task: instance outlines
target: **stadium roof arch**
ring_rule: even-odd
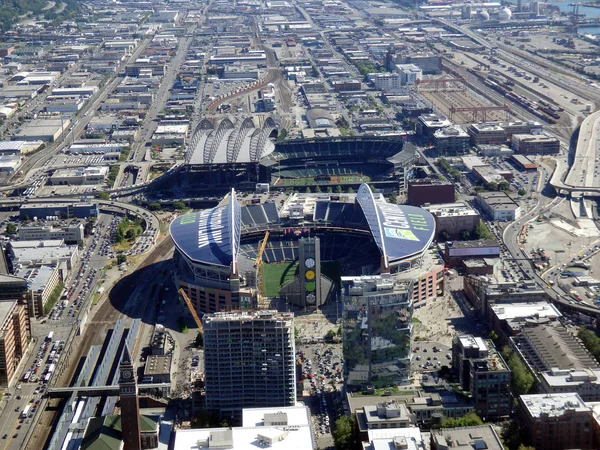
[[[227,204],[199,212],[184,215],[177,218],[170,224],[170,234],[177,248],[193,262],[229,267],[235,272],[239,254],[242,225],[242,215],[241,208],[232,189]],[[376,200],[368,184],[362,184],[357,193],[356,200],[365,218],[374,240],[382,256],[383,268],[387,269],[392,264],[420,254],[430,246],[435,234],[435,221],[430,213],[420,208],[406,205],[398,205]]]
[[[262,127],[257,128],[253,119],[249,117],[235,126],[229,119],[223,119],[215,128],[209,121],[204,120],[198,125],[188,143],[186,151],[186,163],[190,165],[200,165],[246,163],[257,163],[261,158],[273,152],[275,147],[269,138],[273,132],[278,130],[271,116],[267,118]]]

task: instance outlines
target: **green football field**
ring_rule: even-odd
[[[264,295],[268,297],[277,297],[280,287],[292,280],[298,273],[298,262],[286,262],[284,263],[271,263],[263,265],[263,273]]]

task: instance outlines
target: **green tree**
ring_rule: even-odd
[[[110,195],[106,192],[100,192],[96,194],[96,198],[100,199],[101,200],[110,200]]]
[[[317,193],[321,193],[322,191],[320,187],[320,186],[317,185],[315,188],[315,192]]]
[[[349,450],[355,446],[354,437],[354,422],[351,418],[346,416],[342,416],[336,420],[334,429],[332,433],[336,450]]]
[[[134,229],[128,229],[125,234],[125,238],[128,240],[132,240],[136,238],[137,236],[136,230]]]
[[[522,445],[522,440],[521,431],[517,422],[513,420],[508,420],[503,422],[501,426],[500,436],[504,446],[508,450],[521,450]]]
[[[342,193],[343,191],[341,185],[337,185],[335,191],[337,193]]]
[[[484,424],[481,418],[475,413],[471,412],[460,418],[447,418],[443,419],[441,425],[438,427],[443,428],[453,428],[474,426],[478,426]]]
[[[515,396],[524,395],[528,393],[533,385],[534,381],[533,375],[523,363],[517,354],[511,351],[508,347],[504,347],[502,351],[503,356],[511,371],[511,379],[512,391]]]
[[[15,224],[9,222],[6,227],[6,234],[11,235],[16,233],[17,232],[17,228]]]
[[[462,230],[460,233],[461,240],[470,240],[471,238],[471,233],[467,230]]]
[[[285,129],[282,129],[279,133],[277,140],[280,141],[284,141],[288,134],[288,131]]]
[[[336,336],[336,332],[333,330],[329,330],[326,334],[324,339],[325,339],[326,342],[332,342],[334,341]]]
[[[498,191],[499,186],[498,184],[494,182],[489,182],[491,183],[486,183],[485,188],[489,191]]]
[[[149,204],[149,207],[150,211],[160,211],[162,208],[160,203],[156,202],[153,202]]]
[[[397,197],[395,193],[394,192],[390,195],[389,200],[389,202],[393,204],[397,204]]]
[[[82,240],[78,240],[78,243],[77,244],[80,249],[82,249],[84,245],[84,241]]]
[[[354,193],[354,189],[350,186],[349,188],[348,186],[347,192],[350,193]]]
[[[127,262],[127,256],[124,254],[118,254],[117,257],[117,264],[119,265]]]
[[[518,195],[521,196],[522,196],[526,195],[527,191],[524,189],[519,189],[518,191]]]
[[[328,186],[327,189],[327,193],[333,193],[333,190],[331,186]]]
[[[497,333],[493,330],[492,330],[489,335],[490,339],[495,343],[498,341],[499,337]]]
[[[450,240],[450,234],[445,230],[444,230],[439,233],[439,241],[444,242]]]
[[[311,189],[310,187],[306,187],[305,192],[307,193],[311,193]]]
[[[600,360],[600,339],[595,332],[583,326],[578,329],[578,333],[577,335],[582,342],[585,347],[596,359],[596,360]]]
[[[501,191],[510,191],[510,185],[508,182],[504,181],[503,181],[498,184],[498,189]]]
[[[182,202],[174,202],[173,205],[174,209],[177,210],[184,210],[185,208],[185,204]]]
[[[474,232],[477,239],[492,239],[493,237],[492,233],[489,230],[486,225],[483,221],[480,221],[476,227]]]

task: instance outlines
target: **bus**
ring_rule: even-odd
[[[30,410],[31,410],[31,406],[29,403],[23,410],[21,413],[21,418],[27,418],[28,415]]]

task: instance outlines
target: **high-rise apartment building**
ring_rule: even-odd
[[[203,317],[204,333],[205,380],[206,406],[208,411],[218,414],[232,423],[240,421],[242,408],[264,407],[293,406],[296,400],[294,327],[293,314],[267,310],[250,312],[225,312],[208,314]]]
[[[20,304],[16,301],[0,301],[0,387],[8,387],[15,375],[16,370],[27,348],[30,338],[30,334],[29,321],[27,313],[26,306]]]
[[[392,275],[379,275],[377,276],[342,277],[343,317],[343,342],[344,372],[347,384],[353,386],[389,386],[409,381],[411,374],[412,306],[413,280],[400,280]]]

